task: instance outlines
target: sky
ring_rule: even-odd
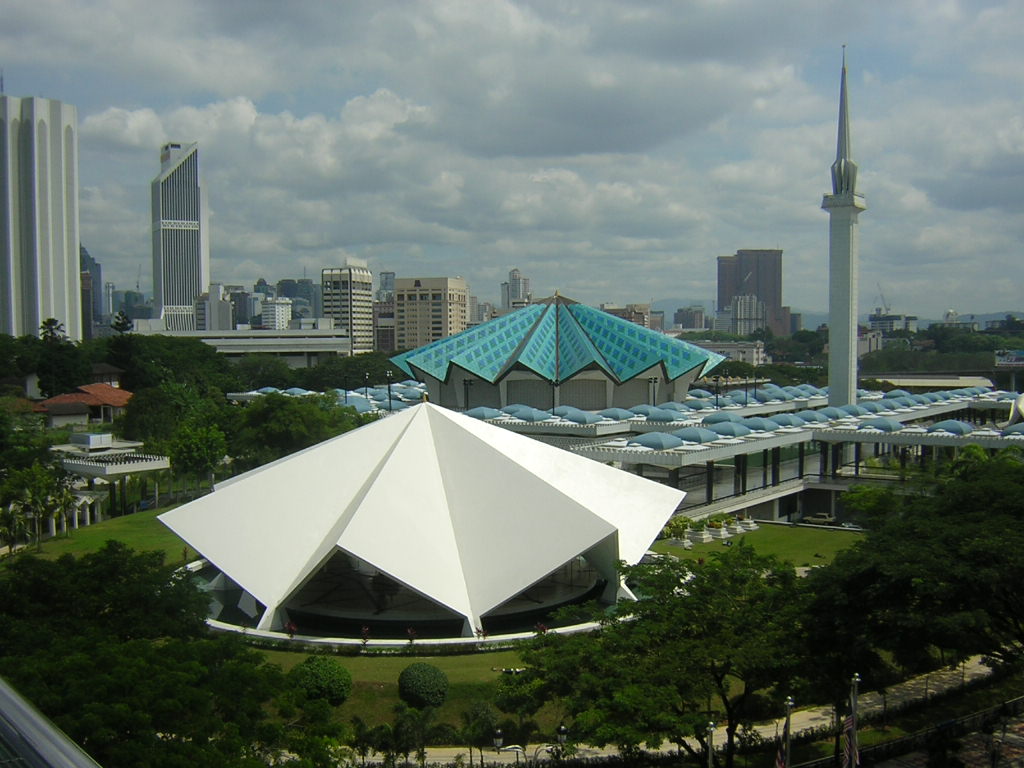
[[[695,0],[668,2],[617,0],[289,0],[0,0],[0,59],[8,95],[55,98],[77,106],[80,132],[80,224],[82,241],[118,288],[151,287],[150,182],[158,172],[161,143],[196,141],[210,211],[212,278],[230,284],[304,276],[354,257],[406,277],[462,275],[480,299],[496,301],[513,266],[530,278],[535,297],[559,293],[592,305],[676,298],[713,301],[717,257],[744,248],[782,248],[784,301],[796,310],[819,312],[827,307],[828,216],[820,208],[834,158],[842,46],[846,44],[853,152],[868,210],[860,216],[860,310],[887,303],[893,311],[934,318],[951,308],[963,313],[1000,312],[1024,308],[1015,271],[1024,241],[1024,63],[1020,47],[1024,1],[884,0]]]

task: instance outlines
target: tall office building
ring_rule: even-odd
[[[841,77],[836,161],[831,166],[832,194],[823,196],[822,208],[829,214],[829,343],[828,366],[829,405],[840,406],[856,402],[857,368],[857,342],[858,332],[857,315],[859,260],[858,216],[867,207],[863,197],[856,192],[857,166],[853,160],[849,121],[846,63],[844,49]]]
[[[395,307],[396,347],[400,350],[410,350],[463,331],[468,327],[468,285],[462,277],[439,277],[435,278],[397,278],[395,282]]]
[[[379,274],[379,287],[376,293],[376,300],[380,302],[387,302],[393,300],[394,289],[396,273],[392,271],[381,271]]]
[[[82,306],[82,317],[90,316],[92,322],[99,323],[103,321],[104,312],[102,267],[84,246],[80,246],[79,256],[80,271],[83,273],[88,272],[91,278],[92,290],[92,303],[88,306]]]
[[[207,203],[200,184],[197,144],[168,143],[161,148],[161,171],[151,184],[152,206],[152,232],[154,317],[162,318],[167,330],[196,330],[194,302],[210,283],[210,260]]]
[[[17,98],[0,94],[0,333],[15,335],[37,335],[44,319],[53,318],[62,323],[69,340],[82,339],[82,325],[79,248],[77,111],[75,107],[45,98]]]
[[[509,273],[507,282],[501,283],[501,307],[506,310],[517,308],[529,303],[531,296],[529,278],[524,277],[518,268],[513,268]]]
[[[374,346],[373,301],[372,275],[365,261],[350,258],[346,260],[345,266],[322,269],[321,285],[324,317],[333,318],[336,327],[347,331],[350,338],[353,353],[372,351]]]
[[[790,309],[782,305],[782,251],[773,249],[740,249],[734,255],[718,257],[718,311],[734,310],[733,304],[735,296],[754,297],[764,305],[763,319],[759,319],[753,329],[767,327],[776,335],[788,335],[790,331]],[[744,328],[750,328],[751,315],[747,313]],[[752,331],[735,329],[734,333],[749,333]],[[750,304],[745,300],[744,305]]]

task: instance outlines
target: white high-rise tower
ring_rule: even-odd
[[[844,49],[841,78],[837,154],[831,169],[832,183],[832,194],[823,196],[822,208],[830,215],[829,238],[829,358],[828,369],[829,405],[838,406],[856,402],[857,374],[857,323],[859,252],[858,215],[867,208],[863,196],[856,193],[857,165],[852,159],[847,88],[847,74]]]
[[[207,204],[200,185],[197,144],[184,145],[170,142],[161,148],[161,171],[151,184],[152,204],[154,315],[163,319],[167,330],[196,330],[194,305],[196,298],[205,291],[210,282],[210,266]]]
[[[37,335],[43,320],[54,318],[62,324],[68,339],[81,340],[82,332],[79,250],[77,114],[76,107],[46,98],[15,98],[0,93],[0,332],[16,336]]]

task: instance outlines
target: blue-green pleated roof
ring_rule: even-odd
[[[669,381],[696,369],[698,376],[705,375],[723,360],[723,356],[560,296],[554,296],[457,334],[394,357],[392,361],[408,375],[415,376],[420,371],[442,381],[447,380],[453,364],[494,384],[515,367],[529,369],[548,381],[562,382],[583,370],[598,368],[620,384],[658,364],[662,365]]]

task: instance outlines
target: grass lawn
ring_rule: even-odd
[[[138,551],[159,550],[165,552],[165,563],[174,564],[182,562],[185,543],[155,518],[172,507],[164,507],[156,510],[148,510],[106,520],[100,523],[73,530],[69,536],[60,535],[42,542],[41,557],[54,559],[66,553],[78,555],[97,550],[108,540],[117,540]],[[195,552],[189,549],[189,559],[195,559]],[[34,549],[30,544],[28,551]]]
[[[838,552],[853,545],[862,536],[861,532],[811,527],[801,527],[784,525],[764,524],[759,529],[726,540],[737,545],[740,541],[755,548],[761,554],[772,554],[797,566],[811,566],[829,564]],[[651,547],[655,552],[691,559],[703,558],[716,551],[721,551],[725,548],[722,540],[706,544],[695,544],[692,551],[670,545],[667,541],[658,541]]]
[[[435,722],[460,723],[460,714],[475,700],[491,701],[502,668],[519,667],[521,662],[515,650],[454,656],[432,656],[420,657],[407,654],[337,657],[353,677],[353,690],[348,700],[336,710],[337,717],[346,723],[354,716],[358,716],[371,725],[393,721],[392,709],[399,702],[397,681],[402,670],[412,663],[421,661],[439,668],[447,675],[450,685],[447,701],[438,711]],[[308,654],[284,651],[264,650],[267,659],[287,671],[306,658]],[[557,726],[557,715],[553,712],[549,717],[542,711],[537,721],[552,727]]]

